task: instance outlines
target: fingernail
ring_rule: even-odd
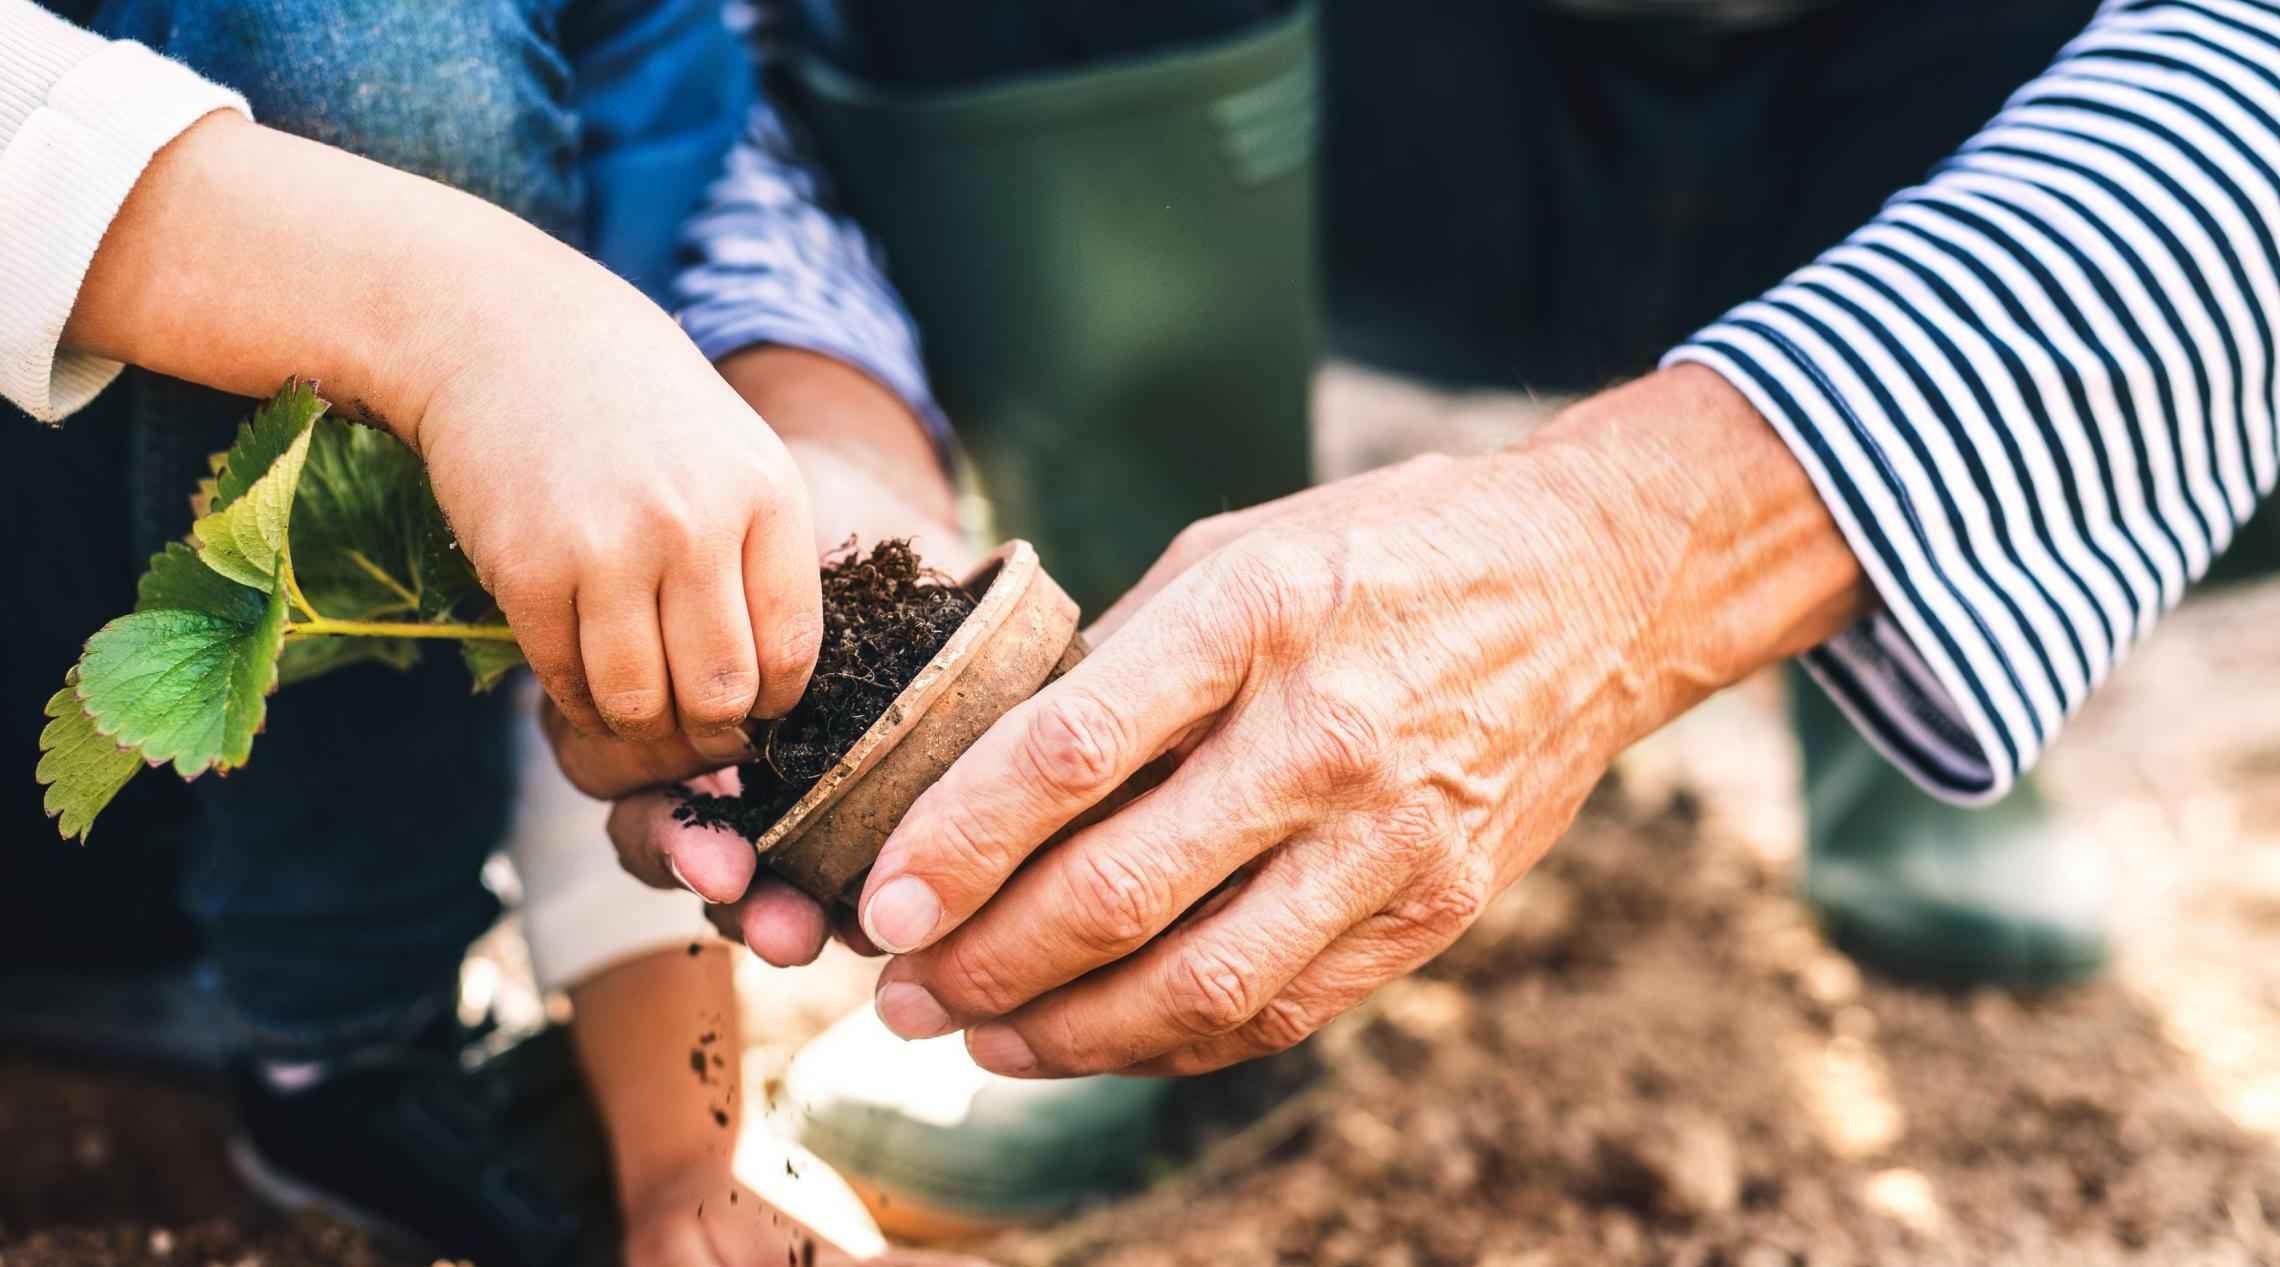
[[[915,876],[903,876],[890,881],[874,895],[864,911],[864,929],[879,947],[891,953],[905,953],[923,944],[933,933],[943,914],[942,904],[927,884]]]
[[[968,1050],[976,1064],[989,1071],[1009,1075],[1022,1074],[1035,1068],[1036,1060],[1028,1045],[1010,1026],[1000,1023],[991,1023],[971,1030],[968,1035]]]
[[[669,854],[667,858],[669,871],[676,882],[689,892],[701,896],[682,871],[677,858]]]
[[[902,1038],[913,1040],[936,1037],[951,1031],[956,1026],[928,989],[913,983],[900,981],[882,984],[875,998],[876,1011],[888,1028]]]

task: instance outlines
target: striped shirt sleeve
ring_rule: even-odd
[[[784,345],[824,353],[862,370],[901,396],[928,429],[946,459],[951,450],[948,425],[934,399],[921,362],[916,329],[884,273],[878,251],[860,226],[836,207],[831,186],[800,127],[763,92],[727,165],[684,234],[686,263],[674,286],[683,327],[713,361],[756,344]],[[763,76],[783,50],[783,14],[776,5],[748,5]]]
[[[1875,743],[1931,791],[1968,804],[1998,799],[2130,649],[2224,548],[2275,480],[2275,321],[2280,319],[2280,5],[2239,0],[2116,0],[1963,149],[1858,231],[1759,299],[1739,306],[1666,358],[1710,366],[1750,398],[1806,468],[1883,601],[1874,615],[1807,656],[1807,666]]]

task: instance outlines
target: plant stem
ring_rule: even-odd
[[[407,604],[416,609],[419,601],[418,597],[385,570],[365,556],[361,551],[350,549],[345,552],[348,558]]]
[[[289,600],[303,615],[314,621],[322,619],[299,588],[293,567],[289,547],[280,559],[280,579]]]
[[[315,618],[310,620],[288,624],[284,631],[287,636],[352,636],[450,639],[464,641],[514,641],[514,635],[506,625],[341,620]]]

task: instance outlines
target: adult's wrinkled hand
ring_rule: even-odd
[[[1586,404],[1521,449],[1477,458],[1426,458],[1196,525],[1106,619],[1098,650],[1069,674],[1005,716],[912,809],[884,847],[859,908],[872,941],[903,956],[884,970],[877,1003],[890,1028],[914,1038],[965,1028],[977,1062],[1009,1075],[1199,1072],[1286,1047],[1444,947],[1552,844],[1620,749],[1721,684],[1837,631],[1857,607],[1857,569],[1799,469],[1747,403],[1706,371],[1680,368]],[[1066,825],[1167,753],[1177,765],[1159,786],[1039,852]]]

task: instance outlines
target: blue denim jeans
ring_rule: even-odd
[[[8,793],[10,845],[0,853],[0,916],[22,909],[0,936],[0,960],[39,954],[31,934],[58,905],[176,885],[239,1041],[263,1056],[312,1056],[380,1040],[419,1024],[447,994],[466,947],[498,914],[479,872],[502,838],[514,783],[504,694],[473,698],[454,657],[437,656],[410,674],[364,665],[279,693],[249,767],[182,787],[162,773],[145,774],[107,815],[83,853],[57,842],[33,795]],[[474,192],[580,247],[659,298],[669,281],[674,239],[732,144],[753,87],[749,64],[714,0],[245,0],[224,5],[185,0],[63,0],[56,7],[103,34],[140,40],[245,93],[258,120]],[[9,766],[24,776],[34,763],[39,705],[96,625],[131,608],[133,579],[147,555],[189,528],[188,490],[249,402],[135,371],[59,431],[0,417],[0,464],[32,489],[5,505],[10,547],[9,589],[43,596],[0,617]]]

